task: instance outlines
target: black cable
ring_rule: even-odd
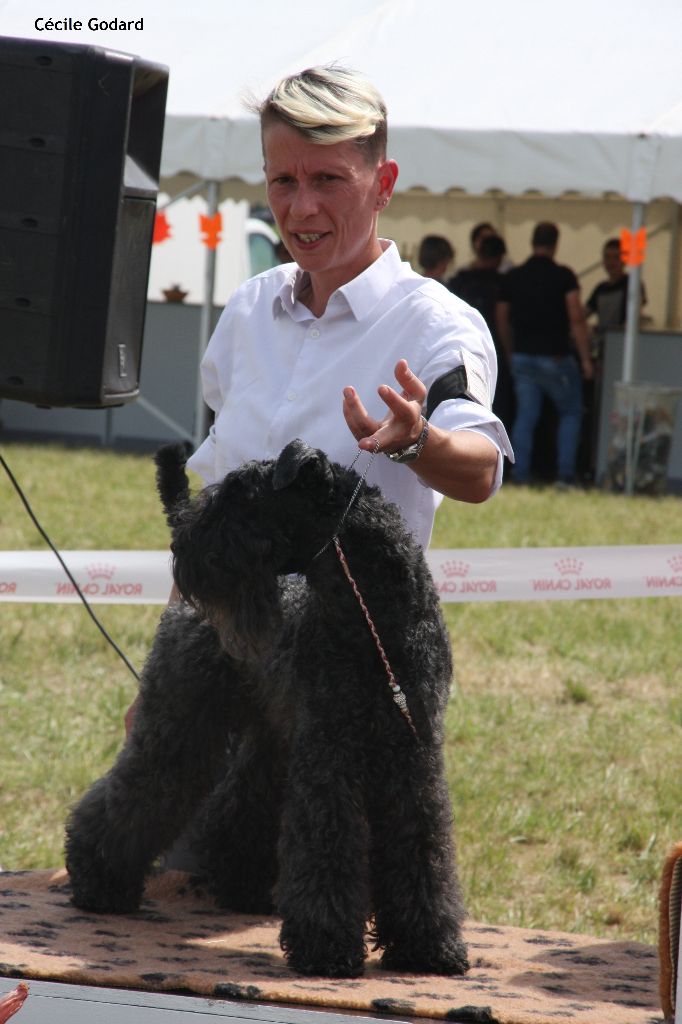
[[[85,607],[92,620],[105,638],[124,662],[135,678],[139,681],[139,675],[126,656],[109,634],[96,616],[74,577],[54,544],[35,516],[26,497],[0,451],[0,461],[34,525],[57,558]]]

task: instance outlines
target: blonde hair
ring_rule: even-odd
[[[387,111],[382,97],[372,84],[355,71],[333,64],[308,69],[280,80],[264,101],[251,107],[260,117],[262,129],[274,121],[280,121],[296,129],[307,139],[322,146],[345,141],[355,141],[367,147],[368,157],[375,159],[385,157],[387,130]]]

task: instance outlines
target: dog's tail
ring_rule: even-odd
[[[190,496],[189,481],[184,467],[188,458],[192,451],[192,446],[188,441],[180,444],[171,444],[165,445],[158,449],[155,455],[157,487],[169,526],[173,528],[177,512],[182,505],[186,504]]]

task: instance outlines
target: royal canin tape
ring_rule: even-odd
[[[642,546],[620,546],[549,548],[428,550],[427,558],[440,599],[445,602],[562,600],[682,596],[682,545],[650,545]],[[128,604],[166,604],[172,584],[169,551],[64,551],[60,553],[87,599],[94,603]],[[0,551],[0,601],[23,602],[73,603],[80,599],[56,557],[49,551]]]

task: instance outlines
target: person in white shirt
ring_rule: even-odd
[[[367,478],[400,507],[404,517],[423,547],[428,545],[436,509],[443,495],[468,502],[483,502],[497,490],[501,481],[503,454],[513,457],[504,428],[490,410],[496,381],[495,349],[481,315],[434,282],[424,278],[400,261],[395,244],[377,237],[377,218],[389,201],[398,175],[398,165],[386,156],[386,108],[375,88],[354,72],[335,66],[310,69],[282,80],[259,108],[268,201],[284,244],[295,262],[277,267],[244,283],[229,300],[202,362],[204,396],[216,418],[209,435],[187,464],[210,484],[249,459],[274,458],[294,436],[325,450],[333,460],[349,464],[357,448],[380,451],[398,458],[375,460]],[[428,409],[428,430],[423,414]]]
[[[379,451],[366,478],[397,504],[419,543],[428,546],[436,509],[443,496],[479,503],[491,496],[501,483],[503,455],[514,458],[503,426],[490,409],[497,375],[494,344],[481,316],[437,282],[424,278],[400,260],[395,243],[378,238],[377,218],[392,196],[398,173],[397,164],[386,156],[386,108],[375,88],[355,72],[334,66],[310,69],[282,80],[259,108],[268,200],[283,242],[294,261],[247,280],[229,300],[202,360],[203,397],[216,416],[208,436],[187,463],[209,485],[248,460],[273,458],[295,437],[324,450],[331,459],[349,465],[358,449]],[[166,858],[166,866],[189,867],[181,846]],[[135,703],[125,718],[130,729]]]

